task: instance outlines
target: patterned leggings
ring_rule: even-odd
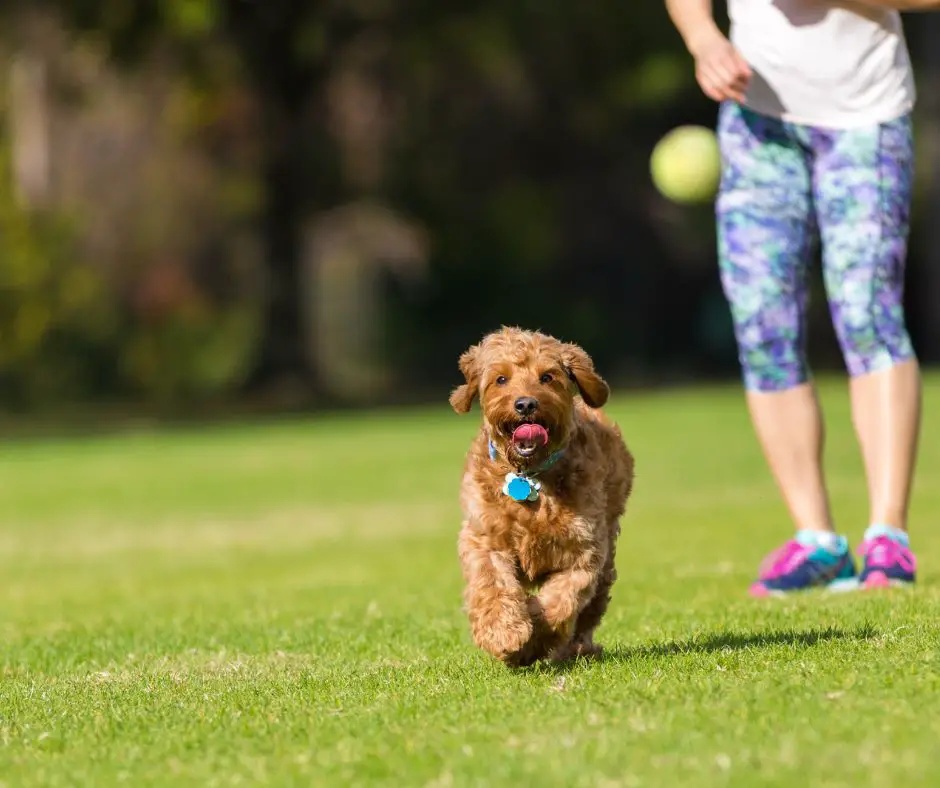
[[[805,321],[808,296],[807,274],[817,243],[821,239],[824,280],[831,316],[850,376],[881,370],[915,356],[905,324],[902,296],[913,174],[912,128],[909,115],[888,123],[851,130],[832,131],[781,121],[728,102],[720,108],[718,133],[723,163],[722,181],[716,207],[722,285],[731,308],[745,385],[750,390],[781,391],[809,380],[805,349]]]

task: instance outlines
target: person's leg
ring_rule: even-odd
[[[815,389],[811,382],[803,382],[793,387],[779,391],[749,390],[746,394],[750,414],[765,456],[797,530],[829,533],[834,532],[823,470],[824,424]]]
[[[869,492],[871,524],[887,526],[903,532],[908,530],[908,510],[918,444],[921,402],[919,365],[915,358],[897,363],[885,369],[861,373],[852,378],[850,385],[853,421],[864,459]]]
[[[845,541],[834,535],[822,469],[823,423],[805,358],[805,315],[808,297],[806,281],[815,230],[809,164],[805,151],[782,122],[728,103],[720,110],[719,135],[723,164],[722,184],[716,205],[720,269],[723,288],[731,309],[748,403],[757,436],[798,532],[797,538],[771,556],[752,591],[759,594],[823,584],[853,571]]]
[[[870,506],[870,525],[863,550],[866,560],[861,579],[876,585],[892,580],[913,581],[915,568],[906,533],[908,509],[918,442],[921,403],[919,366],[906,328],[903,304],[904,277],[913,175],[913,143],[909,116],[880,126],[841,132],[817,132],[814,188],[823,243],[824,275],[833,321],[849,373],[853,420],[865,464]]]

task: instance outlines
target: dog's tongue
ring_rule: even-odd
[[[540,425],[527,423],[519,426],[515,429],[512,435],[512,441],[517,444],[520,443],[537,443],[543,445],[547,445],[549,438],[547,430]]]

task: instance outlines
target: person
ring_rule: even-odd
[[[914,163],[911,114],[915,101],[915,86],[899,10],[926,10],[940,5],[940,0],[842,0],[728,0],[729,38],[717,26],[710,0],[665,0],[668,12],[694,60],[697,80],[705,94],[719,103],[717,133],[723,166],[716,213],[721,284],[732,313],[747,403],[758,440],[796,528],[796,535],[766,559],[750,592],[758,596],[836,585],[881,586],[915,582],[916,564],[908,537],[908,511],[920,427],[921,391],[919,365],[905,323],[903,293]],[[823,469],[824,423],[806,357],[807,272],[817,248],[821,251],[826,299],[849,376],[852,417],[865,468],[871,516],[860,547],[860,572],[845,537],[835,530]]]

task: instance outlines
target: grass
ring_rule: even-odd
[[[789,533],[786,517],[758,453],[736,388],[616,397],[611,407],[638,458],[638,481],[618,554],[621,578],[600,637],[610,650],[600,663],[510,672],[471,647],[459,604],[461,585],[455,554],[459,465],[477,421],[442,409],[327,418],[250,426],[6,444],[0,453],[0,779],[5,786],[201,785],[577,786],[940,785],[936,699],[940,684],[940,531],[935,527],[940,505],[940,378],[928,384],[926,424],[913,515],[922,580],[915,591],[753,600],[744,595],[760,557]],[[828,465],[835,510],[842,527],[857,541],[867,512],[843,385],[827,384],[823,395],[830,426]]]

